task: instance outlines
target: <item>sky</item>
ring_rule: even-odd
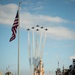
[[[30,70],[29,62],[28,49],[28,33],[26,29],[33,26],[35,27],[38,23],[39,26],[42,26],[49,29],[48,30],[46,33],[46,41],[44,49],[43,58],[44,67],[46,75],[49,75],[50,72],[53,75],[55,75],[55,72],[58,67],[58,60],[59,62],[59,66],[61,69],[62,71],[63,64],[66,69],[72,64],[72,58],[75,58],[75,0],[10,0],[4,1],[6,0],[0,0],[0,71],[2,71],[4,75],[5,71],[6,73],[6,69],[7,67],[9,71],[13,72],[13,74],[17,74],[17,59],[18,53],[17,55],[18,49],[18,34],[16,34],[16,38],[11,42],[9,42],[9,40],[12,34],[11,28],[13,24],[18,7],[18,3],[21,2],[22,2],[20,8],[20,42],[20,74],[22,75],[26,74],[27,75],[31,75],[29,74]],[[32,30],[30,33],[30,34],[32,38]],[[31,42],[32,44],[32,41]],[[11,67],[8,67],[9,66]]]

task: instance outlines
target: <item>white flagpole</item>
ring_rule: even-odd
[[[20,75],[20,16],[19,18],[19,22],[18,26],[19,24],[18,29],[18,75]],[[20,6],[21,2],[20,1],[18,8],[18,14],[19,12]]]

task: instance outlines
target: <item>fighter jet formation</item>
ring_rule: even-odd
[[[42,26],[41,27],[39,25],[36,25],[35,27],[32,27],[27,29],[28,31],[32,29],[36,29],[36,31],[40,31],[41,29],[44,29],[46,32],[48,29]],[[37,29],[36,29],[37,28]],[[40,29],[41,28],[41,29]],[[45,28],[45,29],[44,28]]]
[[[29,54],[29,65],[30,65],[30,70],[31,70],[30,72],[31,72],[32,75],[44,75],[44,67],[42,65],[43,65],[41,62],[42,62],[42,56],[43,56],[44,48],[45,47],[45,43],[46,43],[46,32],[49,30],[46,27],[40,26],[40,25],[32,26],[33,27],[27,28],[27,31],[28,31],[28,54]],[[30,36],[31,33],[30,32],[32,32],[32,35]],[[32,43],[30,43],[32,41]],[[40,65],[38,65],[40,63]],[[32,40],[30,41],[30,40]],[[31,37],[32,37],[32,38]],[[38,72],[39,71],[39,72]]]

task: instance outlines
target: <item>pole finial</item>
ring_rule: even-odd
[[[23,2],[19,2],[19,6],[21,3]]]
[[[19,6],[20,8],[20,4],[23,2],[19,2]]]

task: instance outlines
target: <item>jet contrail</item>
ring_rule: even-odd
[[[42,44],[42,46],[41,57],[42,58],[43,53],[46,41],[46,34],[45,32],[44,38]]]
[[[38,57],[39,53],[39,50],[38,52],[39,46],[38,42],[39,40],[39,35],[38,34],[34,35],[36,36],[35,47],[35,55],[33,59],[33,63],[35,67],[38,65],[39,59],[39,55]]]
[[[33,33],[33,37],[32,41],[34,42],[32,42],[33,48],[33,59],[35,56],[35,48],[34,41],[35,43],[34,34],[34,30]]]
[[[28,48],[29,60],[30,68],[31,66],[31,56],[30,45],[30,35],[28,30]]]
[[[45,33],[44,36],[43,43],[42,44],[42,48],[41,57],[41,59],[44,51],[44,49],[46,41],[46,32],[43,33]],[[46,27],[45,31],[49,30],[47,29]]]
[[[40,40],[39,51],[39,56],[41,56],[41,52],[42,40],[42,36],[43,32],[41,30],[40,36]]]
[[[32,60],[31,53],[30,42],[30,34],[28,30],[28,49],[29,59],[30,71],[30,75],[33,73],[32,70]]]
[[[33,65],[35,65],[35,57],[36,53],[35,55],[36,51],[36,47],[34,46],[37,46],[33,44],[35,44],[34,34],[35,34],[33,30],[33,35],[32,39],[33,43],[32,41],[33,49],[32,47],[33,51],[33,56],[32,60],[33,58],[32,62],[33,60]]]
[[[35,52],[35,58],[37,58],[37,53],[38,55],[37,51],[38,45],[38,33],[36,36],[36,41]]]

